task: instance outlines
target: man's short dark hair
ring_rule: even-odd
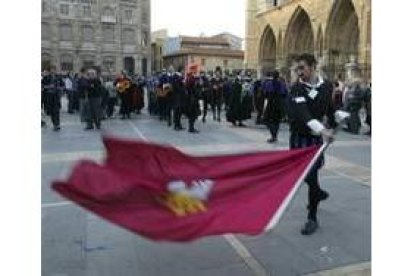
[[[307,65],[311,67],[316,66],[317,62],[315,56],[311,54],[307,53],[303,53],[305,54],[301,54],[297,59],[297,62],[304,61],[305,61]]]
[[[81,73],[85,73],[87,69],[86,67],[82,67],[80,70]]]

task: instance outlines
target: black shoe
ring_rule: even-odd
[[[87,128],[86,126],[84,130],[92,130],[93,128],[93,126],[87,126]]]
[[[207,122],[206,121],[205,117],[203,117],[202,120],[203,123]]]
[[[217,120],[219,122],[221,122],[221,118],[219,116]]]
[[[268,143],[274,143],[278,141],[278,139],[277,138],[273,138],[273,137],[267,140]]]
[[[238,125],[240,127],[246,127],[246,125],[245,125],[241,122],[239,122]]]
[[[233,126],[237,126],[236,122],[235,121],[231,121],[231,122]]]
[[[47,126],[45,121],[41,121],[41,126],[42,128]]]
[[[195,129],[190,129],[189,132],[192,133],[199,133],[199,131]]]
[[[125,120],[126,118],[126,116],[124,115],[122,115],[121,120]]]
[[[319,226],[317,221],[312,220],[308,220],[305,224],[304,226],[301,230],[301,234],[304,235],[311,235],[317,230]]]
[[[60,126],[54,126],[53,130],[55,131],[59,131],[61,129]]]
[[[101,125],[99,123],[97,126],[96,124],[96,129],[100,130],[101,129]]]
[[[329,198],[329,193],[323,190],[320,190],[319,197],[319,201],[323,201]]]

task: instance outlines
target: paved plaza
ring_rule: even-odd
[[[104,156],[101,134],[106,133],[127,138],[148,140],[173,145],[188,153],[200,155],[252,151],[287,149],[289,128],[283,123],[277,144],[267,144],[268,130],[263,126],[256,126],[253,120],[246,121],[247,128],[232,127],[226,122],[215,122],[208,116],[207,123],[195,122],[201,134],[191,134],[186,131],[177,132],[156,118],[145,114],[133,116],[131,120],[110,119],[103,122],[102,131],[84,131],[78,116],[66,114],[64,109],[61,116],[61,132],[53,132],[50,125],[42,131],[42,276],[72,276],[125,276],[134,275],[151,276],[272,275],[370,275],[371,247],[371,137],[340,132],[335,143],[327,152],[326,165],[321,172],[321,186],[329,192],[331,197],[320,205],[319,220],[322,227],[312,236],[301,236],[300,229],[306,217],[307,186],[302,186],[278,225],[270,232],[259,236],[229,235],[204,238],[190,243],[151,242],[106,221],[69,202],[52,191],[49,186],[53,180],[67,177],[76,161],[82,158],[101,160]]]

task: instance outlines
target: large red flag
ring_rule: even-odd
[[[53,184],[53,189],[62,195],[94,213],[112,222],[141,235],[154,240],[187,241],[206,236],[230,233],[240,233],[252,235],[259,234],[272,228],[277,222],[295,193],[304,177],[323,149],[322,147],[313,147],[302,149],[201,157],[187,155],[172,147],[142,142],[121,140],[113,138],[103,138],[108,153],[105,163],[101,165],[91,161],[82,161],[77,164],[68,180],[64,182],[58,181]]]

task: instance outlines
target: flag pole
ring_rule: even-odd
[[[265,232],[267,232],[274,228],[279,221],[289,204],[296,194],[297,190],[300,188],[305,178],[316,162],[328,147],[330,143],[324,143],[318,150],[317,152],[309,163],[306,168],[296,182],[293,188],[289,193],[287,197],[284,200],[272,218],[268,223],[265,229]]]

